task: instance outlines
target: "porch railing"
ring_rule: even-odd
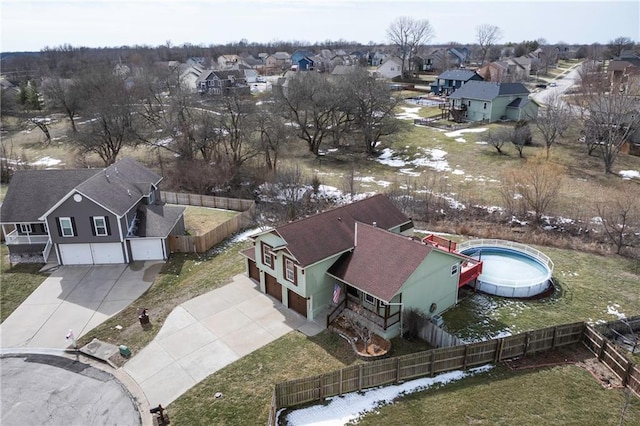
[[[11,244],[46,244],[49,240],[49,235],[23,235],[19,234],[15,229],[5,236],[6,244],[10,245]]]
[[[45,262],[47,262],[47,260],[51,251],[52,247],[52,241],[49,239],[43,251],[43,257]]]
[[[334,310],[330,313],[329,314],[326,319],[326,327],[328,328],[330,325],[340,314],[347,306],[347,303],[348,297],[344,297],[344,299],[340,302],[338,304]]]

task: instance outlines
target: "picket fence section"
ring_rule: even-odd
[[[255,202],[251,200],[209,196],[197,194],[179,193],[161,191],[162,200],[171,204],[187,205],[216,208],[241,212],[241,214],[233,217],[204,234],[195,236],[181,235],[170,236],[169,240],[171,252],[192,253],[205,253],[214,246],[252,222],[252,218],[255,212]]]

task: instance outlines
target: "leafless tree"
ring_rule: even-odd
[[[260,134],[261,149],[264,155],[265,166],[268,172],[277,172],[277,167],[279,155],[288,145],[291,141],[293,135],[290,126],[286,126],[281,116],[274,111],[273,104],[268,104],[260,109],[256,116],[256,121],[257,129]]]
[[[620,36],[610,41],[607,46],[609,54],[611,58],[617,58],[621,55],[622,51],[633,48],[634,44],[633,40],[630,37]]]
[[[334,113],[339,107],[339,98],[336,93],[335,86],[326,78],[324,74],[304,72],[298,74],[288,80],[288,87],[284,88],[277,99],[286,117],[294,128],[297,137],[307,143],[309,149],[314,155],[319,155],[319,149],[325,137],[331,133]]]
[[[529,159],[523,166],[517,169],[513,169],[506,172],[503,181],[501,192],[504,200],[507,205],[513,205],[515,199],[521,202],[523,211],[534,211],[535,223],[540,223],[543,216],[557,199],[562,183],[563,172],[560,167],[552,163],[540,161],[537,159]]]
[[[594,138],[601,153],[604,165],[605,173],[612,173],[614,164],[623,145],[634,131],[640,127],[640,105],[638,100],[640,95],[640,87],[637,76],[629,76],[625,79],[618,81],[608,81],[605,74],[601,73],[595,76],[593,81],[587,83],[583,80],[579,100],[585,111],[583,116],[585,131]]]
[[[501,126],[501,127],[494,129],[489,130],[487,134],[487,140],[490,145],[494,147],[499,154],[505,154],[502,150],[505,144],[511,141],[513,137],[512,129],[505,126]]]
[[[640,242],[640,238],[637,233],[640,233],[640,202],[637,197],[630,196],[625,192],[610,197],[604,194],[600,195],[600,200],[596,202],[596,206],[595,211],[600,218],[605,235],[608,241],[614,245],[617,254],[621,254],[626,247],[637,247]]]
[[[481,61],[480,66],[484,65],[491,47],[495,45],[502,37],[502,30],[498,27],[494,25],[488,24],[482,24],[476,27],[476,40],[479,46],[480,54]]]
[[[412,62],[412,58],[420,46],[427,44],[434,36],[435,32],[428,20],[417,20],[410,17],[405,16],[394,19],[387,30],[387,37],[390,43],[397,47],[402,62],[401,69],[402,76],[409,70],[405,69],[407,65],[410,67]]]
[[[105,165],[109,165],[115,162],[122,148],[127,145],[136,145],[139,141],[137,134],[136,99],[132,90],[126,86],[124,81],[119,77],[107,72],[95,72],[83,77],[81,83],[81,93],[86,104],[87,122],[79,131],[72,141],[84,153],[95,153],[101,158]]]
[[[517,122],[513,132],[512,138],[512,142],[514,146],[518,152],[520,158],[524,158],[523,151],[525,146],[531,145],[532,141],[532,137],[531,130],[529,124],[525,121],[522,120]]]
[[[42,86],[43,94],[50,105],[50,109],[59,108],[63,110],[69,119],[73,133],[77,133],[75,119],[80,109],[81,103],[81,94],[78,86],[74,80],[70,79],[64,79],[56,77],[45,80]]]
[[[561,99],[560,95],[556,92],[552,92],[544,98],[544,104],[534,119],[534,124],[542,135],[545,143],[546,155],[547,161],[549,158],[551,146],[555,143],[557,139],[568,126],[572,120],[572,116],[570,106]]]
[[[369,76],[368,72],[363,69],[359,69],[346,76],[341,85],[341,92],[345,94],[346,109],[353,118],[353,126],[361,133],[366,153],[375,154],[375,148],[381,137],[392,135],[400,130],[400,122],[395,116],[394,111],[400,100],[396,97],[391,96],[391,92],[386,84]]]

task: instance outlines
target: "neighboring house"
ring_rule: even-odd
[[[537,117],[539,105],[529,98],[529,92],[522,83],[498,83],[478,81],[470,81],[449,96],[449,108],[453,119],[457,121],[484,121],[493,122],[504,119],[511,120],[531,120]]]
[[[310,58],[314,56],[314,53],[310,51],[304,50],[297,50],[292,54],[290,58],[291,62],[291,65],[295,65],[302,59],[306,57],[306,58]]]
[[[469,62],[471,54],[469,49],[465,47],[452,47],[446,50],[449,56],[449,64],[454,65],[452,66],[462,67]]]
[[[113,73],[114,75],[124,77],[122,76],[127,76],[131,74],[131,70],[129,66],[120,62],[119,62],[114,66]]]
[[[532,62],[530,58],[524,57],[519,57],[517,58],[511,58],[501,61],[492,62],[478,69],[477,73],[483,77],[485,81],[498,82],[519,82],[526,81],[530,75]]]
[[[183,207],[165,205],[161,200],[159,185],[162,177],[130,158],[124,158],[104,169],[17,170],[13,176],[0,211],[3,229],[12,262],[44,262],[52,253],[61,265],[127,263],[139,260],[166,260],[170,254],[168,236],[184,234]]]
[[[478,74],[483,77],[484,81],[491,82],[503,82],[508,80],[509,76],[509,69],[507,64],[503,61],[495,61],[487,64],[477,70]]]
[[[436,249],[412,238],[413,222],[396,208],[385,195],[377,195],[354,203],[287,224],[253,237],[254,246],[242,252],[247,260],[247,274],[259,284],[261,291],[270,295],[288,307],[310,320],[321,319],[331,310],[354,309],[371,324],[375,332],[386,338],[394,337],[400,333],[400,310],[415,308],[429,314],[437,314],[456,304],[461,266],[465,258],[458,254]]]
[[[211,70],[203,73],[197,80],[197,91],[202,94],[226,95],[232,92],[245,93],[250,93],[250,89],[245,78],[243,71],[237,70],[229,70],[223,71]]]
[[[630,75],[640,75],[640,58],[629,58],[624,60],[610,60],[607,67],[607,76],[611,84],[616,83],[620,83],[626,81]]]
[[[353,66],[340,65],[336,65],[333,69],[331,73],[332,76],[346,75],[350,74],[358,69],[357,67]]]
[[[381,64],[376,70],[377,75],[383,78],[390,79],[401,75],[402,69],[402,62],[400,58],[394,57],[390,57]]]
[[[217,58],[217,64],[220,69],[228,69],[232,67],[233,65],[238,63],[241,59],[239,56],[234,54],[235,55],[222,55]]]
[[[313,59],[305,56],[295,60],[292,59],[292,63],[291,68],[293,70],[302,71],[306,71],[310,70],[314,68],[314,63],[315,63]]]
[[[430,86],[431,93],[439,95],[449,95],[470,81],[482,81],[483,77],[474,71],[468,70],[448,70],[439,75]]]
[[[184,64],[179,66],[179,81],[182,87],[183,87],[190,91],[196,91],[198,78],[203,74],[204,70],[200,65],[194,64]]]

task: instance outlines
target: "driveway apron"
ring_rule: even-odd
[[[183,303],[171,312],[153,341],[127,362],[123,368],[142,388],[151,406],[168,405],[190,388],[214,372],[295,329],[308,325],[307,320],[259,291],[254,282],[244,275],[238,275],[227,285]]]
[[[65,338],[70,328],[77,339],[132,303],[149,288],[163,262],[135,262],[131,264],[84,266],[61,266],[50,275],[0,326],[0,344],[2,348],[29,347],[34,348],[66,348],[73,342]]]

